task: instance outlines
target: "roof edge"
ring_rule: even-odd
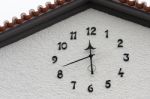
[[[94,3],[92,7],[93,8],[107,13],[118,17],[122,18],[126,20],[132,21],[133,22],[150,28],[150,13],[146,13],[143,11],[136,9],[120,3],[116,2],[115,2],[112,0],[91,0],[92,3]]]
[[[26,37],[31,35],[41,30],[58,22],[69,17],[78,13],[87,9],[88,7],[89,9],[89,4],[87,4],[89,0],[73,0],[73,1],[67,4],[61,6],[46,13],[44,13],[44,14],[34,18],[22,24],[8,30],[1,33],[0,36],[0,48],[12,43]]]
[[[16,27],[3,32],[3,33],[0,34],[0,48],[17,41],[43,29],[54,24],[67,18],[76,14],[89,8],[93,8],[107,13],[112,15],[117,16],[124,19],[129,20],[142,25],[145,26],[150,27],[150,14],[144,12],[127,6],[123,4],[120,4],[111,0],[73,0],[73,1],[67,4],[65,4],[55,9],[44,14],[34,18]]]

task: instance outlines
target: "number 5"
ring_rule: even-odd
[[[107,89],[111,87],[111,80],[107,80],[105,84],[105,86]]]

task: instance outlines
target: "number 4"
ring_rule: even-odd
[[[124,71],[123,73],[122,68],[120,68],[118,74],[121,78],[122,77],[124,76]]]

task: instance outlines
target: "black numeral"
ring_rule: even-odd
[[[63,71],[61,70],[59,70],[57,74],[57,77],[60,79],[64,78],[63,77]]]
[[[92,35],[96,35],[96,27],[88,27],[87,30],[87,34],[88,36]]]
[[[109,30],[107,30],[105,31],[106,35],[106,38],[109,38]]]
[[[69,34],[71,34],[70,40],[76,40],[77,38],[77,32],[75,31],[74,33],[73,31]]]
[[[73,83],[73,89],[72,87],[73,91],[76,87],[76,83],[78,82],[74,81],[71,81],[72,85]]]
[[[122,48],[123,46],[123,41],[124,40],[120,39],[118,41],[118,48]]]
[[[126,62],[128,62],[130,58],[129,59],[129,55],[130,54],[126,53],[125,52],[123,60]]]
[[[118,74],[121,78],[122,77],[124,76],[124,71],[123,73],[122,68],[120,68]]]
[[[93,85],[92,84],[88,86],[88,92],[92,93],[94,90]]]
[[[107,80],[105,84],[105,86],[107,89],[111,87],[111,80]]]
[[[59,42],[58,45],[58,47],[59,45],[58,50],[66,50],[67,48],[67,43],[65,42]]]
[[[53,64],[57,62],[58,59],[57,56],[53,56],[52,58]]]

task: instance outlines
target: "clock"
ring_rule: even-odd
[[[149,13],[128,6],[118,2],[119,1],[105,0],[72,0],[74,1],[59,2],[58,6],[55,5],[56,8],[50,11],[41,14],[23,22],[2,32],[0,36],[0,44],[2,48],[0,50],[0,98],[5,99],[17,99],[15,98],[24,99],[28,98],[31,99],[100,99],[98,98],[107,99],[146,99],[150,98],[150,28],[149,30],[150,22]]]

